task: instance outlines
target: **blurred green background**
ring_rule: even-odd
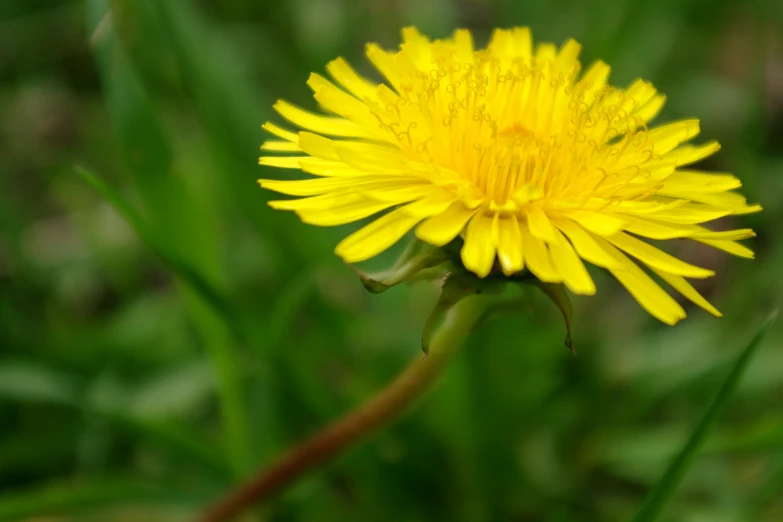
[[[613,66],[612,83],[624,85],[641,75],[670,97],[660,120],[701,117],[704,140],[719,139],[724,149],[702,166],[739,175],[749,200],[761,202],[766,210],[731,223],[756,229],[756,261],[739,260],[695,244],[673,244],[676,253],[719,274],[697,286],[726,316],[718,320],[685,303],[691,316],[673,329],[657,323],[616,282],[595,270],[599,291],[593,298],[574,298],[576,359],[563,346],[564,331],[557,309],[543,297],[532,300],[525,316],[496,319],[471,337],[435,391],[399,422],[313,474],[248,519],[283,521],[449,521],[610,522],[628,519],[697,422],[742,347],[783,294],[783,245],[778,228],[783,216],[783,3],[708,0],[609,1],[372,0],[207,1],[163,0],[1,0],[0,5],[0,520],[185,521],[236,481],[381,388],[419,352],[420,332],[438,292],[426,283],[370,296],[331,250],[354,225],[320,230],[267,207],[256,178],[292,175],[256,166],[265,122],[277,97],[315,108],[304,80],[340,54],[371,75],[361,50],[368,40],[396,48],[400,28],[412,24],[433,37],[447,36],[456,27],[470,27],[481,45],[495,26],[530,25],[537,40],[577,39],[584,45],[583,64],[599,57]],[[783,521],[783,327],[773,329],[662,519],[688,522]],[[367,267],[387,266],[396,252],[389,252]]]

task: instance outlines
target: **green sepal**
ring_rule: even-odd
[[[498,299],[488,305],[485,309],[477,324],[482,325],[496,317],[509,314],[517,315],[530,313],[532,309],[531,303],[528,295],[518,295],[511,297]]]
[[[565,289],[564,285],[555,283],[546,283],[536,279],[525,280],[525,284],[533,284],[542,290],[556,305],[560,310],[563,316],[567,331],[566,335],[565,344],[574,356],[575,354],[572,338],[572,317],[573,313],[570,299]]]
[[[367,274],[353,268],[356,272],[365,288],[370,292],[376,294],[381,293],[396,285],[407,281],[420,280],[425,273],[430,269],[446,262],[449,257],[441,250],[418,240],[413,239],[391,269],[375,274]]]
[[[480,279],[473,274],[463,270],[459,270],[448,274],[444,279],[439,299],[424,327],[422,335],[422,351],[427,355],[432,335],[436,327],[449,310],[466,297],[478,294],[501,294],[506,286],[506,281],[493,278]]]
[[[572,338],[572,308],[570,299],[563,285],[541,282],[526,270],[509,277],[504,276],[498,271],[483,279],[463,268],[459,254],[462,242],[459,238],[443,247],[438,248],[413,238],[391,269],[374,274],[366,274],[349,265],[356,272],[365,288],[370,292],[376,294],[381,293],[400,283],[427,280],[431,281],[443,276],[444,266],[449,266],[452,270],[443,277],[442,290],[436,305],[426,323],[422,335],[422,351],[427,355],[431,338],[437,326],[450,309],[466,297],[477,294],[501,294],[509,283],[528,284],[536,286],[544,292],[561,311],[566,327],[565,344],[575,356]],[[501,299],[487,307],[477,325],[483,324],[493,316],[509,313],[523,313],[529,301],[523,296],[506,299]]]

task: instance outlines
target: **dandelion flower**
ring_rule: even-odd
[[[650,314],[670,325],[685,317],[684,309],[650,276],[650,272],[714,316],[721,315],[686,279],[712,277],[713,271],[689,264],[651,245],[648,240],[690,239],[750,259],[754,253],[736,241],[755,236],[751,229],[712,231],[701,225],[725,216],[761,210],[734,191],[742,183],[730,174],[704,172],[686,167],[718,151],[719,143],[688,144],[699,132],[699,120],[690,119],[653,127],[648,126],[666,101],[650,83],[639,79],[624,89],[608,85],[609,66],[599,60],[582,72],[578,57],[581,45],[571,39],[560,48],[546,42],[533,46],[529,29],[495,30],[486,49],[476,49],[469,30],[457,30],[451,39],[431,41],[413,28],[406,28],[399,51],[391,52],[369,43],[365,55],[386,80],[380,84],[359,75],[340,57],[325,67],[334,82],[314,73],[307,82],[327,116],[308,111],[281,100],[274,109],[299,130],[288,130],[268,122],[263,127],[277,138],[262,144],[263,151],[286,153],[260,157],[260,165],[299,169],[314,177],[301,180],[260,180],[261,187],[298,198],[270,202],[272,208],[295,211],[305,223],[321,226],[341,225],[384,213],[337,244],[336,253],[348,263],[360,262],[387,250],[412,229],[419,240],[438,247],[460,240],[463,267],[482,278],[492,274],[514,275],[525,270],[544,283],[562,283],[575,294],[593,295],[597,289],[583,261],[608,269]]]

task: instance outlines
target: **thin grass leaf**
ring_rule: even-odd
[[[106,0],[90,0],[86,5],[88,24],[94,28],[91,39],[91,48],[100,78],[103,97],[112,119],[112,125],[125,162],[129,166],[135,181],[145,194],[169,181],[168,171],[173,161],[172,146],[164,131],[144,85],[117,43],[114,25],[116,21],[107,9]]]
[[[204,443],[191,431],[186,431],[169,422],[148,419],[127,413],[127,408],[114,408],[97,405],[85,397],[82,389],[76,385],[77,379],[71,375],[35,364],[10,362],[0,366],[0,402],[12,402],[18,404],[54,404],[74,409],[105,421],[108,425],[130,434],[155,446],[166,449],[167,453],[179,456],[180,460],[197,465],[221,481],[231,478],[230,470],[221,454],[212,447]]]
[[[284,272],[295,273],[312,254],[312,245],[297,240],[283,220],[274,227],[268,226],[268,208],[261,204],[268,195],[256,191],[256,179],[260,176],[256,160],[259,141],[264,139],[259,127],[269,114],[272,99],[249,82],[241,73],[249,65],[242,62],[241,53],[228,47],[223,39],[217,38],[214,29],[189,2],[157,2],[152,2],[161,22],[166,28],[163,36],[175,59],[177,68],[203,121],[213,155],[219,163],[219,168],[227,174],[223,180],[233,202],[241,208],[260,236],[273,236],[277,246],[286,251],[288,262],[278,268]],[[123,6],[129,15],[133,9],[141,12],[140,1],[115,0],[115,4]],[[314,241],[327,241],[314,236]]]
[[[763,520],[763,516],[765,509],[769,510],[769,504],[773,504],[776,500],[780,498],[780,492],[783,491],[783,463],[777,463],[768,467],[773,468],[766,473],[766,478],[763,483],[754,494],[749,503],[750,504],[748,520]]]
[[[201,323],[205,342],[211,348],[213,362],[221,382],[219,390],[225,422],[231,426],[226,427],[228,438],[228,450],[233,456],[234,467],[242,474],[250,462],[250,448],[242,396],[239,388],[238,367],[230,341],[218,322],[212,319],[214,317],[225,324],[237,340],[246,339],[239,313],[227,299],[202,276],[198,270],[166,245],[127,201],[112,188],[86,169],[76,167],[77,173],[123,216],[139,236],[178,277],[199,300],[194,303],[194,310]]]
[[[292,280],[290,284],[286,286],[282,295],[277,298],[277,302],[273,311],[264,323],[266,336],[266,343],[269,353],[278,353],[282,351],[285,338],[291,331],[296,314],[306,302],[307,298],[311,296],[314,291],[315,283],[315,273],[303,273]]]
[[[174,273],[178,276],[197,294],[223,319],[240,338],[244,337],[241,328],[238,313],[230,302],[199,273],[195,268],[166,246],[146,223],[136,210],[132,208],[120,194],[89,171],[77,165],[76,172],[125,218],[137,234]]]
[[[26,492],[10,492],[0,497],[0,521],[12,521],[27,520],[33,517],[56,515],[66,515],[71,516],[79,512],[91,511],[125,504],[129,505],[150,504],[167,505],[180,508],[194,505],[201,501],[203,494],[179,492],[171,484],[146,482],[118,478],[120,479],[103,479],[97,482],[76,483],[71,485],[54,486]]]
[[[164,210],[171,205],[159,200],[161,191],[166,194],[171,191],[160,184],[166,180],[173,181],[168,172],[173,160],[169,144],[156,118],[145,90],[124,55],[114,43],[111,14],[105,0],[93,0],[87,4],[89,22],[96,27],[93,34],[93,42],[98,68],[101,73],[108,106],[113,117],[120,144],[124,147],[127,159],[143,197],[151,203],[154,211]],[[201,274],[195,267],[186,262],[164,243],[133,208],[113,189],[85,169],[77,167],[77,172],[107,200],[126,219],[136,232],[157,254],[176,273],[222,317],[238,333],[238,322],[230,304]]]
[[[118,412],[98,411],[97,415],[101,418],[142,440],[148,441],[152,445],[164,448],[168,454],[177,456],[186,462],[196,464],[222,482],[232,478],[232,470],[220,453],[210,446],[195,438],[191,430],[187,430],[169,422],[157,421],[141,419]]]
[[[93,51],[106,101],[118,141],[142,201],[148,211],[149,221],[141,220],[121,198],[114,197],[113,202],[144,239],[177,275],[188,311],[208,352],[219,380],[218,388],[226,449],[238,471],[243,472],[250,461],[251,450],[242,379],[236,348],[238,340],[246,340],[237,312],[216,288],[217,283],[225,273],[220,263],[221,241],[217,234],[221,224],[212,193],[191,176],[185,177],[177,175],[182,160],[174,155],[176,142],[160,122],[159,114],[148,88],[148,78],[142,77],[129,56],[128,37],[140,34],[122,10],[107,0],[89,0],[85,6]],[[107,197],[111,191],[108,186],[98,187],[94,175],[91,183]],[[148,12],[139,21],[148,21],[150,17]]]
[[[631,522],[652,522],[656,519],[680,483],[691,464],[695,455],[706,439],[708,434],[718,415],[735,392],[743,374],[756,352],[757,348],[777,317],[777,310],[765,321],[756,334],[740,355],[725,381],[685,445],[672,462],[658,483],[648,495],[637,513]]]
[[[43,366],[18,362],[5,361],[0,368],[0,401],[10,400],[17,402],[53,404],[70,406],[78,404],[78,399],[75,380],[61,372]]]

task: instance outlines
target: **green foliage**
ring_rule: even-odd
[[[425,280],[371,296],[331,249],[353,226],[317,230],[264,204],[272,195],[258,188],[254,179],[300,175],[256,166],[264,120],[279,121],[270,108],[278,96],[315,109],[304,80],[341,54],[362,72],[373,74],[361,52],[367,40],[395,47],[400,27],[412,23],[436,37],[469,25],[482,42],[493,26],[530,25],[536,38],[559,42],[572,36],[584,44],[583,63],[600,58],[613,65],[612,79],[621,85],[643,75],[669,96],[661,120],[699,116],[704,140],[719,139],[724,147],[704,168],[737,173],[749,199],[763,203],[764,213],[740,217],[735,224],[756,228],[757,261],[734,259],[706,248],[675,244],[678,254],[719,273],[698,287],[726,316],[719,320],[691,307],[688,319],[672,329],[650,319],[616,282],[594,270],[598,295],[573,298],[572,331],[577,357],[564,350],[562,316],[546,296],[531,287],[515,293],[494,312],[514,311],[484,324],[450,366],[436,391],[400,422],[311,476],[264,508],[258,520],[596,522],[630,520],[650,491],[655,491],[640,517],[649,517],[667,500],[661,519],[682,522],[776,522],[783,519],[783,422],[780,417],[783,365],[781,327],[773,328],[731,395],[722,391],[723,414],[699,419],[754,324],[781,302],[783,251],[775,225],[783,219],[781,85],[777,68],[783,16],[773,3],[687,0],[635,3],[612,0],[537,2],[357,2],[322,0],[196,2],[145,0],[6,0],[0,3],[0,329],[0,519],[18,521],[50,516],[72,521],[189,520],[204,504],[299,440],[385,386],[413,357],[420,357],[421,332],[438,299],[438,286]],[[369,274],[383,273],[399,255],[399,249],[359,268]],[[699,428],[668,474],[665,468],[695,427]]]
[[[651,491],[632,522],[651,522],[657,519],[664,506],[681,482],[697,453],[703,444],[718,415],[735,392],[740,380],[756,351],[764,336],[773,324],[777,316],[776,311],[762,326],[759,331],[743,351],[719,391],[685,445],[670,465],[661,479]]]

